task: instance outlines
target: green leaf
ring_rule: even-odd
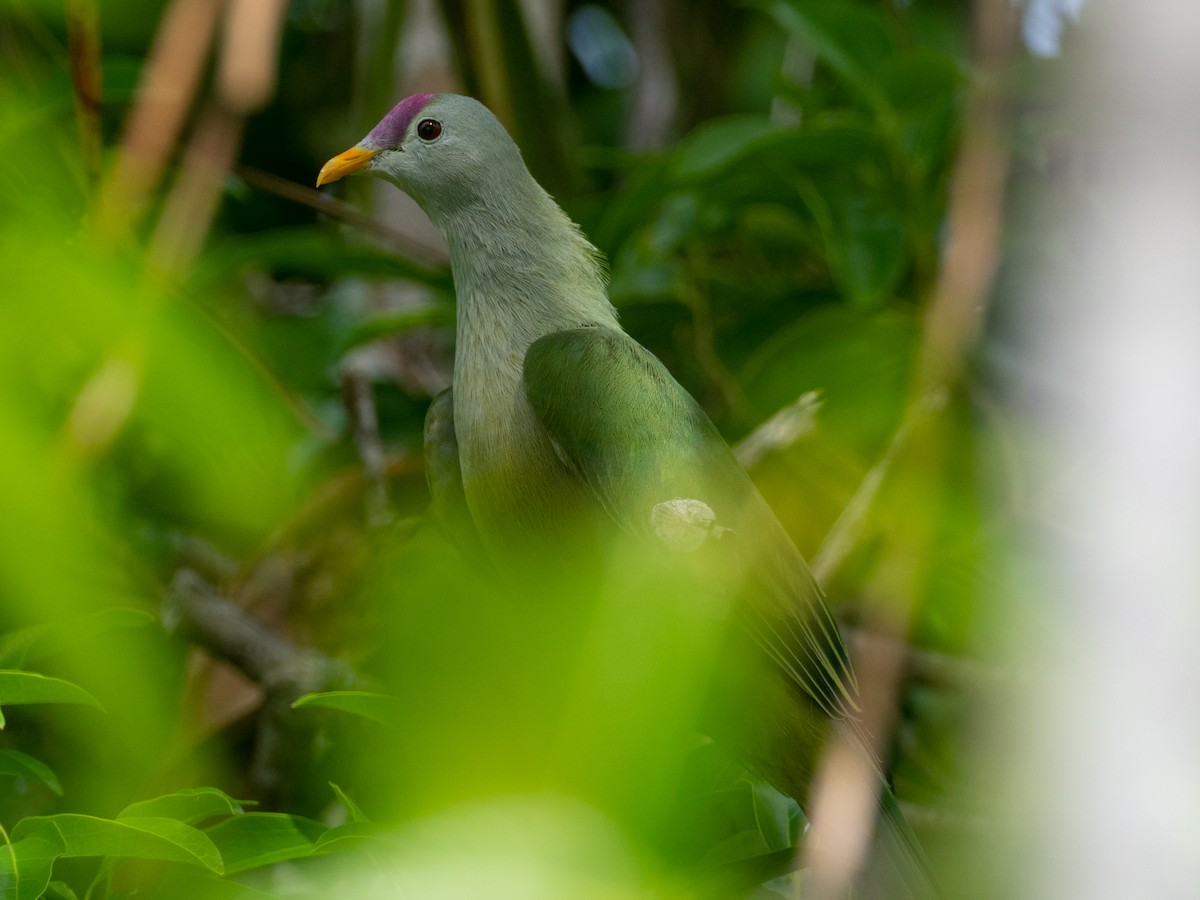
[[[162,818],[131,818],[117,821],[76,814],[61,814],[53,816],[25,818],[15,826],[7,853],[0,851],[0,900],[33,900],[46,890],[54,862],[58,858],[99,856],[166,860],[197,865],[218,873],[222,873],[222,860],[217,848],[205,833],[175,820]]]
[[[825,242],[829,266],[841,292],[854,306],[865,309],[879,308],[888,299],[904,273],[907,262],[905,225],[895,214],[872,208],[861,197],[823,192],[811,185],[801,186],[801,194],[818,224]]]
[[[747,162],[756,163],[761,155],[782,158],[791,166],[804,169],[829,168],[847,169],[878,155],[882,148],[879,136],[870,126],[870,119],[861,113],[851,112],[847,114],[826,114],[815,116],[798,129],[781,129],[754,147]]]
[[[383,833],[377,825],[365,822],[350,822],[327,830],[315,843],[312,850],[313,855],[346,852],[358,849],[366,844],[373,843],[394,851],[399,847],[396,840]]]
[[[7,705],[46,703],[78,704],[91,706],[102,711],[103,707],[91,694],[70,682],[34,673],[15,670],[0,670],[0,708]],[[4,720],[0,717],[0,728]]]
[[[199,865],[219,873],[222,869],[221,858],[212,842],[205,833],[173,819],[153,817],[129,817],[119,821],[77,814],[60,814],[46,817],[31,817],[21,820],[13,830],[13,843],[32,837],[42,838],[49,844],[61,844],[62,850],[58,855],[64,857],[114,856],[175,861]]]
[[[876,11],[839,3],[815,3],[810,0],[778,0],[767,5],[767,10],[789,34],[811,48],[840,78],[843,83],[879,112],[887,111],[887,102],[873,69],[892,56],[892,43],[880,17]]]
[[[209,786],[182,790],[153,799],[132,803],[119,813],[117,818],[123,820],[133,817],[146,817],[167,818],[190,824],[194,824],[213,817],[242,815],[245,811],[244,805],[250,801],[237,801],[218,789]]]
[[[225,874],[232,874],[290,859],[302,858],[311,855],[317,841],[328,829],[322,824],[305,818],[278,813],[248,813],[242,816],[231,818],[208,829],[206,833],[219,850],[224,863]]]
[[[351,822],[366,822],[370,820],[361,809],[337,784],[330,782],[330,786],[349,814]]]
[[[383,694],[361,691],[335,691],[308,694],[301,697],[292,704],[292,708],[303,708],[312,707],[337,710],[366,718],[381,724],[388,724],[396,719],[397,709],[397,702],[395,698]]]
[[[911,109],[940,103],[953,96],[965,82],[965,75],[956,61],[942,52],[924,49],[909,53],[890,61],[883,66],[878,74],[878,79],[893,106],[899,110]]]
[[[210,900],[252,900],[256,898],[268,898],[272,900],[279,900],[280,894],[248,885],[233,879],[220,877],[204,870],[177,868],[163,873],[161,880],[156,880],[152,894],[141,892],[129,895],[128,900],[149,896],[156,898],[184,898]]]
[[[676,172],[681,178],[697,178],[712,175],[743,155],[753,146],[777,130],[768,119],[762,116],[743,115],[724,118],[709,122],[697,128],[680,146]]]
[[[742,381],[754,408],[770,414],[791,402],[803,391],[820,390],[824,398],[820,419],[822,436],[836,440],[840,463],[871,460],[895,428],[904,404],[918,325],[909,313],[894,310],[866,313],[839,304],[820,307],[802,316],[763,343],[743,368]],[[824,487],[837,492],[839,477],[823,469],[820,476]],[[857,483],[862,474],[853,466],[843,474],[850,480],[844,486]]]
[[[41,896],[49,885],[54,860],[64,853],[65,845],[59,836],[52,832],[34,833],[16,840],[14,828],[14,839],[0,851],[0,900],[32,900]]]
[[[117,606],[104,609],[90,615],[27,627],[7,634],[0,642],[0,668],[18,669],[24,668],[28,659],[50,653],[61,652],[63,645],[83,637],[90,641],[102,640],[112,631],[145,627],[157,623],[155,617],[146,611],[134,608]]]
[[[886,302],[897,285],[907,263],[905,224],[895,216],[884,213],[875,213],[857,203],[848,205],[842,212],[843,246],[837,265],[839,280],[854,305],[863,308],[877,308]]]
[[[758,830],[768,851],[773,852],[788,849],[794,847],[799,836],[803,820],[802,814],[796,802],[764,782],[755,782],[750,785],[750,800]]]
[[[0,775],[22,777],[37,781],[45,785],[56,794],[61,796],[63,792],[61,785],[56,775],[49,767],[36,758],[15,750],[7,749],[0,749]]]
[[[735,863],[760,857],[766,857],[792,850],[798,841],[803,825],[803,815],[795,801],[763,782],[756,780],[746,780],[727,790],[716,792],[712,795],[712,802],[724,810],[729,819],[730,833],[706,852],[706,862],[713,865]]]

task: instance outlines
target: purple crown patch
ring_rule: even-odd
[[[417,115],[436,95],[432,93],[420,93],[409,96],[396,105],[370,132],[364,141],[380,148],[395,148],[399,146],[410,123]]]

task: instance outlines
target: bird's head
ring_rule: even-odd
[[[502,125],[486,107],[474,99],[460,95],[423,93],[409,96],[394,107],[358,144],[327,162],[320,171],[316,185],[329,184],[357,171],[381,176],[415,198],[429,213],[445,212],[488,195],[508,178],[528,176],[520,152]]]

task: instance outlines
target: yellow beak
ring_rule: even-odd
[[[353,147],[326,162],[321,169],[316,183],[318,187],[339,180],[348,175],[366,168],[372,159],[380,151]]]

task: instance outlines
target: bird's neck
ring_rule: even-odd
[[[568,476],[524,395],[523,370],[525,355],[531,343],[552,332],[589,325],[619,328],[615,311],[608,301],[603,270],[597,252],[551,198],[525,174],[529,184],[522,191],[499,185],[493,196],[458,208],[453,215],[433,216],[448,240],[458,305],[454,382],[454,424],[465,493],[474,519],[485,542],[500,559],[548,538],[565,502],[569,505],[582,489]]]
[[[479,340],[522,356],[529,343],[550,332],[587,325],[618,327],[616,314],[607,297],[604,270],[597,251],[555,202],[526,174],[527,181],[517,191],[498,186],[496,191],[459,208],[440,222],[449,246],[458,305],[460,347]]]

